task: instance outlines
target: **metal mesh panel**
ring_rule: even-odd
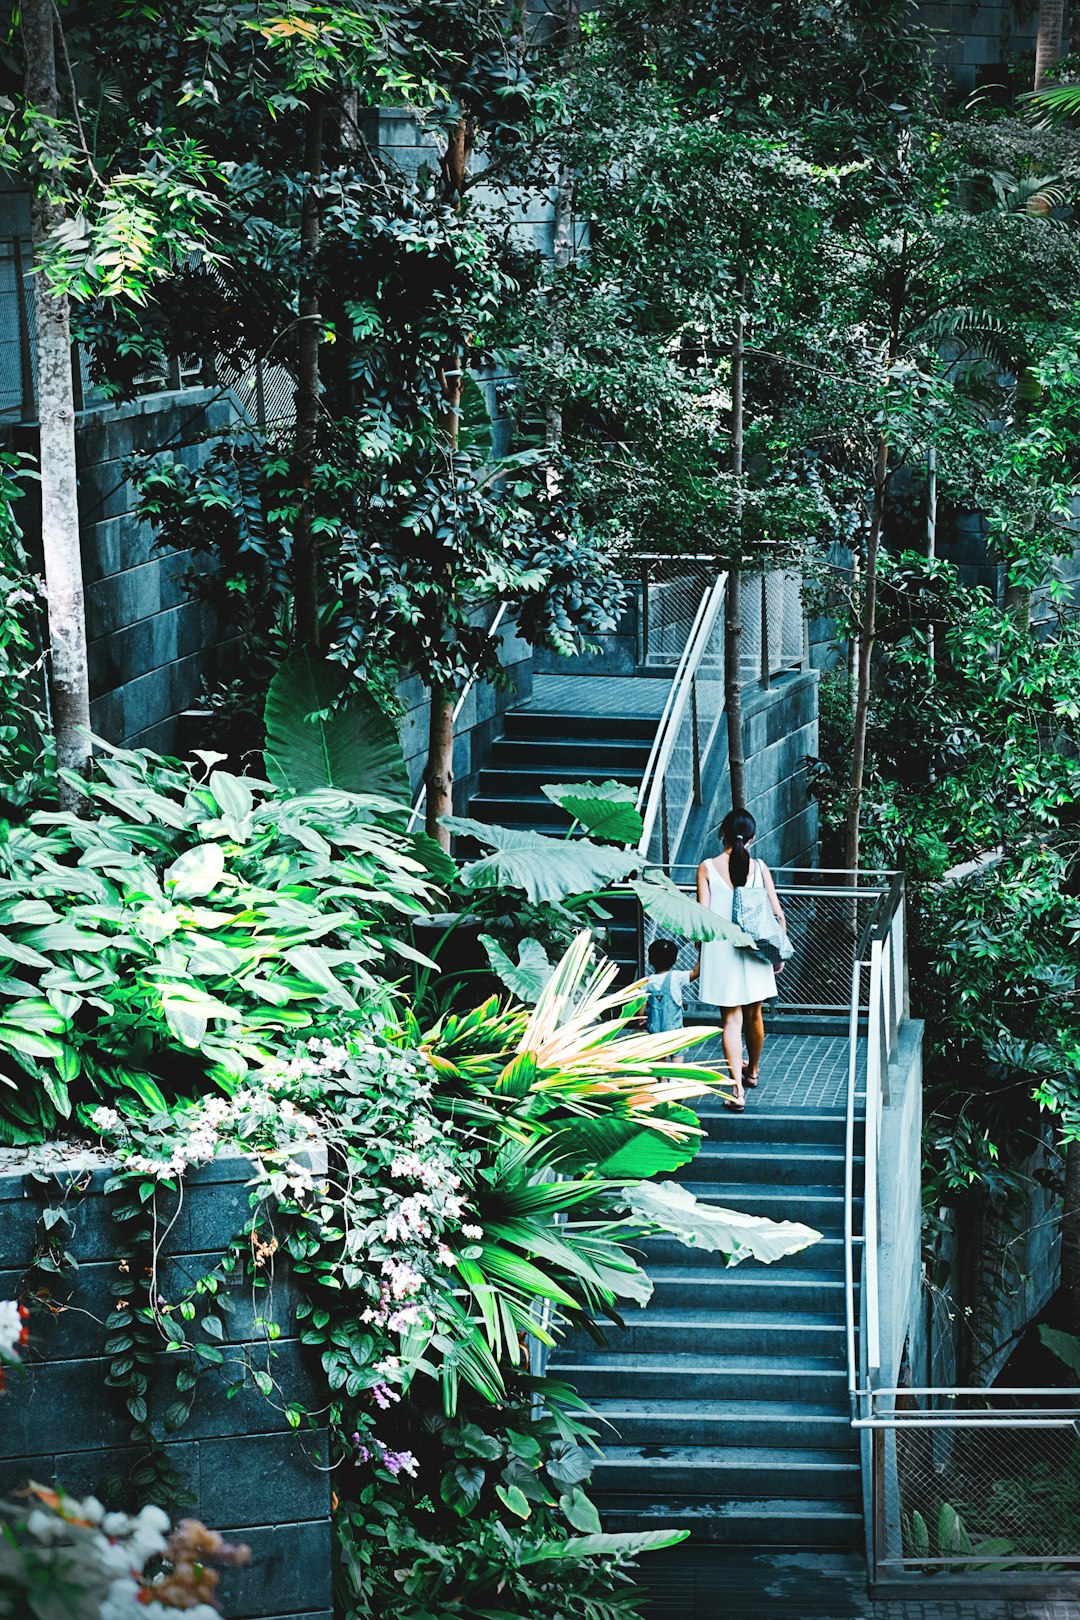
[[[0,243],[0,306],[6,317],[0,325],[0,416],[18,420],[27,420],[33,417],[36,385],[35,313],[32,286],[29,279],[30,246],[12,239],[2,239]]]
[[[803,657],[803,618],[801,596],[801,577],[797,571],[787,570],[756,574],[741,573],[738,577],[742,629],[740,649],[740,660],[743,682],[748,683],[800,665]],[[767,659],[763,659],[763,648],[767,643]]]
[[[898,1512],[891,1515],[884,1562],[912,1567],[976,1568],[982,1562],[1000,1570],[1029,1563],[1080,1562],[1080,1441],[1075,1423],[1066,1420],[1056,1427],[1033,1422],[1002,1425],[976,1422],[955,1427],[944,1413],[926,1423],[906,1423],[887,1433],[889,1450],[894,1452]]]
[[[846,1017],[850,1010],[853,967],[857,946],[877,900],[877,891],[868,890],[833,893],[805,883],[786,884],[776,875],[777,892],[784,910],[794,954],[777,977],[778,996],[770,1005],[774,1011]],[[680,940],[677,967],[692,969],[699,949],[696,943]],[[643,919],[645,951],[659,931],[652,919]],[[694,893],[694,885],[686,869],[679,869],[678,880],[687,893]],[[816,874],[807,873],[804,878],[812,884]]]
[[[643,664],[661,667],[673,667],[677,664],[689,637],[698,608],[705,593],[716,579],[716,563],[674,558],[650,558],[642,564],[641,580],[640,659]]]
[[[295,381],[284,366],[264,363],[261,359],[252,358],[249,363],[239,366],[222,359],[217,360],[216,371],[219,383],[228,387],[234,393],[247,416],[261,427],[295,420]]]

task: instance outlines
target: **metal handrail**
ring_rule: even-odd
[[[673,705],[681,689],[687,664],[696,645],[700,624],[707,607],[708,593],[704,593],[699,602],[689,636],[682,650],[671,682],[668,687],[661,716],[653,738],[642,779],[635,802],[635,807],[641,812],[647,796],[650,792],[658,756],[666,738]]]
[[[726,573],[718,576],[711,589],[703,598],[669,692],[662,719],[657,731],[646,772],[636,802],[643,819],[643,830],[638,846],[639,853],[647,853],[662,802],[667,772],[706,647],[723,604],[728,577]]]

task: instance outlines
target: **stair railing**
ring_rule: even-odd
[[[704,592],[672,680],[636,800],[644,824],[638,851],[656,864],[670,865],[694,805],[701,803],[702,770],[724,710],[723,658],[724,602],[728,575],[720,574]]]

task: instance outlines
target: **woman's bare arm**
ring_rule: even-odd
[[[774,915],[786,927],[786,919],[776,891],[772,876],[766,865],[762,861],[761,866],[764,883]]]
[[[710,901],[710,892],[708,875],[706,863],[702,862],[699,866],[697,872],[697,898],[699,903],[708,906]]]

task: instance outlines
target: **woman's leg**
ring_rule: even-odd
[[[762,1003],[758,1002],[743,1007],[747,1054],[746,1083],[750,1085],[757,1085],[761,1056],[765,1037],[762,1013]]]
[[[745,1102],[742,1077],[743,1069],[743,1007],[723,1008],[722,1046],[734,1085],[734,1106],[742,1107]]]

